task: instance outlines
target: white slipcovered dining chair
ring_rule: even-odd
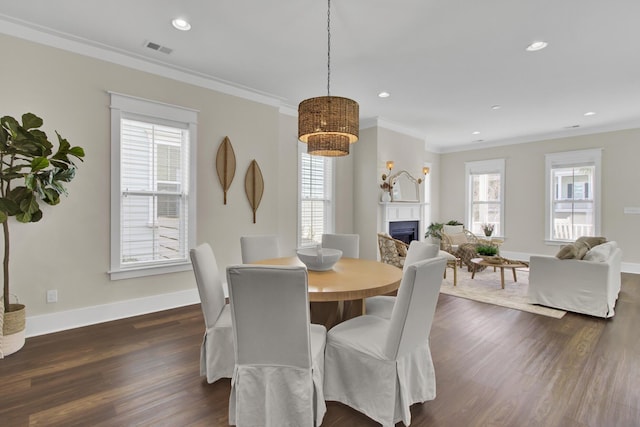
[[[440,256],[439,245],[414,240],[410,244],[404,261],[403,272],[407,269],[408,266],[420,261]],[[365,299],[365,313],[368,314],[390,319],[393,308],[396,301],[396,296],[382,295],[371,297]]]
[[[325,371],[324,394],[326,400],[339,401],[359,411],[386,427],[401,421],[408,426],[411,421],[410,405],[434,399],[436,395],[435,372],[429,346],[429,336],[446,262],[444,258],[436,257],[410,265],[404,272],[396,303],[390,320],[375,316],[365,315],[350,319],[335,326],[328,332],[325,354]]]
[[[212,383],[221,378],[231,378],[235,364],[231,321],[229,305],[225,303],[225,298],[222,282],[214,254],[209,244],[205,243],[190,250],[190,255],[200,298],[206,328],[200,352],[200,374],[207,377],[207,383]]]
[[[242,263],[247,264],[266,259],[276,258],[280,256],[279,243],[277,235],[252,235],[250,236],[241,236],[240,240],[241,246]]]
[[[327,248],[338,249],[342,251],[342,257],[353,258],[359,258],[359,234],[322,234],[322,247]]]
[[[324,326],[310,323],[307,270],[300,266],[268,266],[241,265],[228,267],[227,278],[229,286],[236,361],[229,404],[229,424],[241,426],[320,426],[326,410],[323,391],[324,353],[326,339],[326,330]]]

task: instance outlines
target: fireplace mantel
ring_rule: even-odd
[[[419,226],[418,228],[420,241],[422,240],[424,235],[424,226],[423,222],[425,204],[418,202],[380,202],[381,216],[380,214],[381,222],[379,228],[380,232],[389,234],[389,223],[399,221],[418,221]]]

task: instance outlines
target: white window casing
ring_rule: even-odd
[[[484,235],[480,226],[484,223],[493,223],[495,228],[492,236],[505,236],[505,216],[504,212],[505,178],[505,159],[492,159],[483,161],[465,162],[465,225],[467,229],[477,235]],[[479,187],[481,196],[474,200],[474,187],[475,183]]]
[[[553,153],[545,154],[545,242],[549,244],[562,244],[576,239],[581,236],[599,236],[601,232],[601,166],[602,148]]]
[[[110,278],[114,280],[190,270],[189,249],[195,245],[196,227],[196,173],[197,110],[110,92],[111,101],[111,223]]]

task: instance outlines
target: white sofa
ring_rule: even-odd
[[[605,318],[614,316],[614,308],[621,286],[621,259],[622,253],[616,242],[612,241],[601,245],[595,246],[588,252],[583,259],[561,259],[551,256],[530,256],[529,290],[528,294],[530,302],[569,311]]]

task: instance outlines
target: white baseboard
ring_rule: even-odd
[[[529,253],[506,251],[501,251],[501,255],[507,258],[517,260],[521,260],[528,261],[531,255],[538,255]],[[640,274],[640,263],[621,262],[621,272],[626,273]]]
[[[200,300],[197,289],[194,289],[130,300],[52,313],[27,317],[26,322],[26,336],[31,337],[105,322],[150,313],[193,304],[199,304]]]

